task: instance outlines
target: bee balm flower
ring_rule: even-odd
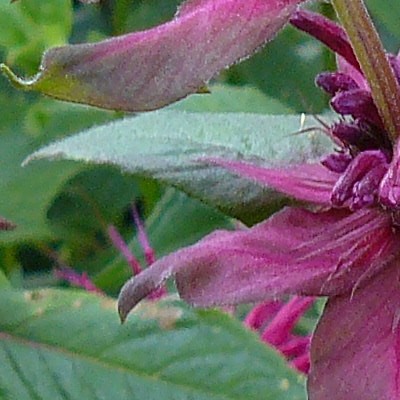
[[[368,69],[356,56],[345,32],[337,25],[319,16],[300,11],[292,18],[292,23],[320,39],[340,55],[338,72],[320,74],[316,82],[332,96],[331,105],[341,118],[325,130],[337,145],[336,151],[324,158],[320,164],[307,164],[268,169],[248,163],[219,159],[207,160],[306,202],[308,206],[286,208],[254,227],[239,231],[216,231],[196,244],[178,251],[159,260],[137,277],[127,282],[120,294],[119,309],[123,320],[134,305],[170,277],[174,276],[180,296],[191,304],[204,307],[262,301],[284,295],[313,296],[328,296],[329,300],[312,339],[311,350],[311,366],[308,383],[309,400],[345,400],[352,399],[375,400],[396,400],[400,398],[400,332],[399,315],[400,293],[400,147],[397,114],[391,114],[398,107],[400,62],[398,56],[384,54],[384,62],[388,61],[390,77],[386,76],[383,86],[392,79],[391,96],[379,94],[379,70],[375,81],[370,79],[379,63]],[[368,70],[368,80],[363,70]]]

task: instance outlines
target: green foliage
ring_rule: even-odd
[[[118,324],[114,301],[108,298],[70,291],[41,290],[23,293],[3,288],[0,292],[0,386],[10,397],[21,400],[88,399],[161,399],[222,400],[227,399],[300,400],[305,398],[302,382],[275,352],[259,342],[257,338],[229,316],[217,311],[194,311],[175,301],[144,303],[123,327]]]
[[[100,164],[107,163],[119,166],[122,170],[154,178],[183,190],[191,195],[219,208],[228,214],[247,222],[261,220],[282,197],[248,180],[236,176],[219,167],[212,166],[201,160],[205,157],[222,157],[237,160],[241,159],[258,160],[265,165],[287,165],[291,163],[299,163],[305,160],[315,160],[330,149],[330,144],[322,134],[293,134],[300,129],[300,116],[276,116],[239,113],[190,113],[178,111],[158,111],[133,118],[121,120],[108,125],[97,127],[44,148],[33,154],[29,160],[45,158],[79,160]]]
[[[257,87],[269,96],[274,98],[298,112],[319,113],[327,106],[324,94],[314,86],[315,75],[328,68],[326,64],[326,51],[322,45],[308,36],[289,27],[273,41],[264,49],[251,58],[228,71],[227,76],[232,82],[248,83]]]
[[[146,230],[151,240],[151,244],[155,250],[157,258],[167,254],[181,247],[189,245],[194,243],[212,231],[219,228],[233,228],[234,224],[232,220],[211,208],[183,194],[183,193],[170,188],[160,200],[154,208],[146,221]],[[131,275],[131,271],[126,261],[122,256],[118,256],[106,265],[95,277],[95,283],[100,287],[107,290],[108,293],[117,293],[123,284]],[[128,243],[143,266],[145,262],[143,252],[136,236]]]
[[[177,103],[171,105],[165,109],[182,110],[192,112],[242,112],[262,114],[288,114],[294,112],[290,108],[283,103],[271,97],[266,96],[263,92],[254,87],[248,86],[236,87],[231,85],[215,84],[210,87],[211,94],[193,95]]]
[[[1,28],[0,45],[6,48],[7,56],[7,62],[21,67],[30,73],[34,73],[36,69],[42,52],[49,47],[65,43],[68,39],[72,25],[72,12],[70,0],[64,0],[42,1],[39,6],[37,0],[19,0],[12,7],[9,0],[0,0],[0,24]]]
[[[386,46],[391,52],[398,53],[400,46],[400,26],[399,22],[400,8],[400,3],[396,0],[385,0],[384,2],[381,0],[367,0],[366,3],[370,12],[371,12],[374,20],[384,36]]]
[[[47,208],[64,183],[78,170],[79,166],[67,163],[50,168],[44,163],[40,163],[29,169],[21,169],[21,163],[24,158],[34,147],[27,136],[13,133],[0,136],[2,144],[0,148],[0,187],[1,194],[0,214],[6,216],[17,225],[17,229],[11,232],[0,232],[0,240],[8,242],[19,240],[36,240],[51,237],[46,220]]]

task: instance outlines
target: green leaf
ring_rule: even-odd
[[[124,171],[151,177],[181,189],[192,196],[217,207],[227,214],[249,222],[259,221],[271,212],[271,208],[284,198],[275,192],[232,174],[221,168],[208,165],[199,159],[206,157],[219,157],[254,160],[269,166],[273,165],[282,166],[316,159],[331,149],[331,144],[325,136],[315,133],[293,134],[301,129],[315,123],[301,124],[301,116],[269,116],[240,113],[231,114],[201,113],[191,113],[175,111],[159,111],[115,122],[111,124],[94,128],[46,147],[33,154],[28,160],[48,158],[53,159],[70,159],[102,164],[107,163],[119,166]]]
[[[57,399],[80,400],[138,399],[155,400],[262,400],[299,400],[305,398],[302,378],[296,375],[275,352],[263,344],[250,332],[229,316],[217,311],[194,311],[176,301],[146,302],[135,311],[126,325],[119,325],[114,300],[79,292],[46,290],[21,293],[10,290],[1,290],[0,296],[0,387],[12,398],[20,400],[53,400]]]
[[[399,22],[400,6],[399,2],[396,0],[367,0],[366,2],[367,6],[373,17],[374,21],[377,25],[378,29],[384,34],[385,38],[385,42],[392,47],[391,51],[397,52],[400,44],[400,26]]]
[[[188,197],[183,193],[170,188],[156,205],[146,222],[146,232],[157,257],[158,258],[171,252],[179,248],[192,244],[214,230],[220,228],[233,228],[233,221],[220,213],[196,200]],[[121,287],[131,276],[132,272],[125,259],[119,255],[100,272],[95,278],[95,284],[111,293],[118,294]],[[142,265],[146,265],[143,255],[143,250],[135,236],[129,243],[130,248]]]
[[[31,168],[22,168],[21,164],[24,159],[29,154],[45,140],[49,140],[77,129],[83,129],[97,123],[108,121],[113,114],[96,111],[85,107],[53,102],[42,100],[38,102],[28,102],[21,93],[4,90],[5,82],[0,81],[0,107],[2,111],[2,118],[0,126],[0,215],[12,221],[18,225],[14,231],[0,232],[0,243],[14,243],[19,240],[34,241],[49,238],[51,233],[46,219],[47,212],[54,198],[69,179],[83,167],[75,163],[67,162],[49,168],[48,163],[44,162],[39,163]]]
[[[6,48],[8,64],[17,64],[32,73],[35,71],[40,60],[41,54],[47,48],[65,43],[70,33],[72,25],[72,8],[70,0],[54,0],[50,1],[30,0],[19,0],[11,5],[9,0],[0,0],[0,45]]]
[[[66,162],[49,169],[48,164],[41,162],[31,168],[22,168],[21,163],[26,155],[33,150],[30,137],[14,132],[0,135],[0,190],[1,194],[0,205],[0,214],[15,223],[17,227],[12,231],[0,231],[0,239],[1,243],[12,242],[17,240],[32,241],[50,237],[50,231],[46,221],[47,208],[51,201],[67,180],[82,167]]]
[[[267,95],[277,99],[282,103],[287,105],[296,112],[305,111],[309,113],[319,113],[327,107],[327,99],[323,92],[314,85],[315,76],[327,68],[326,61],[326,51],[322,45],[313,38],[289,26],[262,50],[244,62],[236,65],[226,72],[231,81],[245,82],[259,88]]]
[[[182,110],[192,112],[241,112],[267,114],[288,114],[294,112],[290,108],[284,105],[277,100],[266,95],[257,88],[248,86],[238,87],[227,85],[217,84],[210,87],[211,94],[192,95],[181,101],[173,104],[165,109]]]
[[[2,288],[7,287],[9,286],[9,282],[6,277],[3,271],[0,268],[0,289],[4,289]],[[0,393],[1,395],[1,391]],[[0,398],[1,400],[1,396]]]

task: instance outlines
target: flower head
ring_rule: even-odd
[[[292,18],[292,23],[320,39],[338,54],[339,71],[320,74],[316,83],[331,96],[331,106],[339,115],[338,120],[324,129],[337,145],[335,152],[326,156],[319,164],[308,164],[268,169],[249,163],[219,159],[206,160],[309,203],[307,207],[285,208],[265,221],[247,230],[214,232],[196,244],[160,259],[137,277],[127,282],[120,294],[119,309],[123,320],[135,304],[170,277],[174,276],[181,297],[196,306],[212,306],[271,300],[283,295],[329,296],[328,303],[312,339],[311,352],[311,366],[308,384],[310,400],[346,400],[350,398],[368,400],[394,400],[400,398],[400,347],[399,314],[400,286],[400,177],[399,171],[400,155],[396,116],[392,116],[400,90],[392,100],[394,104],[386,105],[388,90],[380,97],[376,86],[372,87],[370,76],[374,75],[356,55],[343,29],[320,16],[299,10]],[[397,91],[400,66],[398,56],[389,55],[387,60]],[[270,332],[267,336],[272,343],[276,337]]]
[[[295,296],[286,303],[279,301],[266,301],[259,304],[252,309],[246,317],[244,321],[245,326],[260,333],[261,340],[277,349],[281,354],[289,360],[291,366],[301,372],[307,374],[310,366],[310,360],[309,347],[311,339],[311,335],[302,336],[292,333],[293,329],[298,321],[315,300],[310,297],[303,297]]]

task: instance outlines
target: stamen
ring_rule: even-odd
[[[98,288],[96,286],[91,280],[88,276],[86,272],[84,272],[81,274],[78,273],[71,268],[65,266],[54,270],[54,275],[59,279],[65,280],[73,286],[80,287],[84,289],[89,292],[94,292],[100,294],[104,293]]]
[[[142,270],[141,266],[139,262],[134,255],[116,228],[112,225],[110,225],[107,230],[108,235],[110,239],[115,247],[124,257],[132,269],[133,275],[138,275]]]
[[[349,165],[344,174],[337,181],[332,191],[331,199],[332,205],[339,207],[343,206],[345,202],[351,198],[353,194],[353,188],[356,183],[366,176],[367,173],[374,168],[380,165],[387,165],[387,159],[383,152],[379,150],[368,150],[357,155]]]
[[[296,296],[284,306],[281,309],[267,327],[261,336],[262,340],[276,346],[278,346],[287,341],[291,331],[304,313],[310,306],[314,302],[314,298],[310,297],[302,297]]]
[[[137,228],[137,234],[138,240],[144,252],[145,258],[148,265],[150,265],[154,263],[156,259],[154,251],[150,244],[144,225],[142,220],[137,209],[136,205],[132,205],[132,214],[135,224]]]
[[[299,337],[295,337],[287,342],[280,346],[279,347],[279,351],[284,355],[289,358],[297,357],[301,356],[308,351],[311,341],[311,335],[307,336]]]
[[[293,368],[298,370],[298,371],[303,373],[307,375],[309,373],[311,362],[309,353],[306,353],[299,357],[298,357],[291,361],[291,363],[290,363]]]
[[[253,330],[257,330],[263,327],[268,321],[274,317],[279,310],[283,307],[283,303],[276,301],[267,301],[256,306],[249,312],[243,322],[245,326]]]

